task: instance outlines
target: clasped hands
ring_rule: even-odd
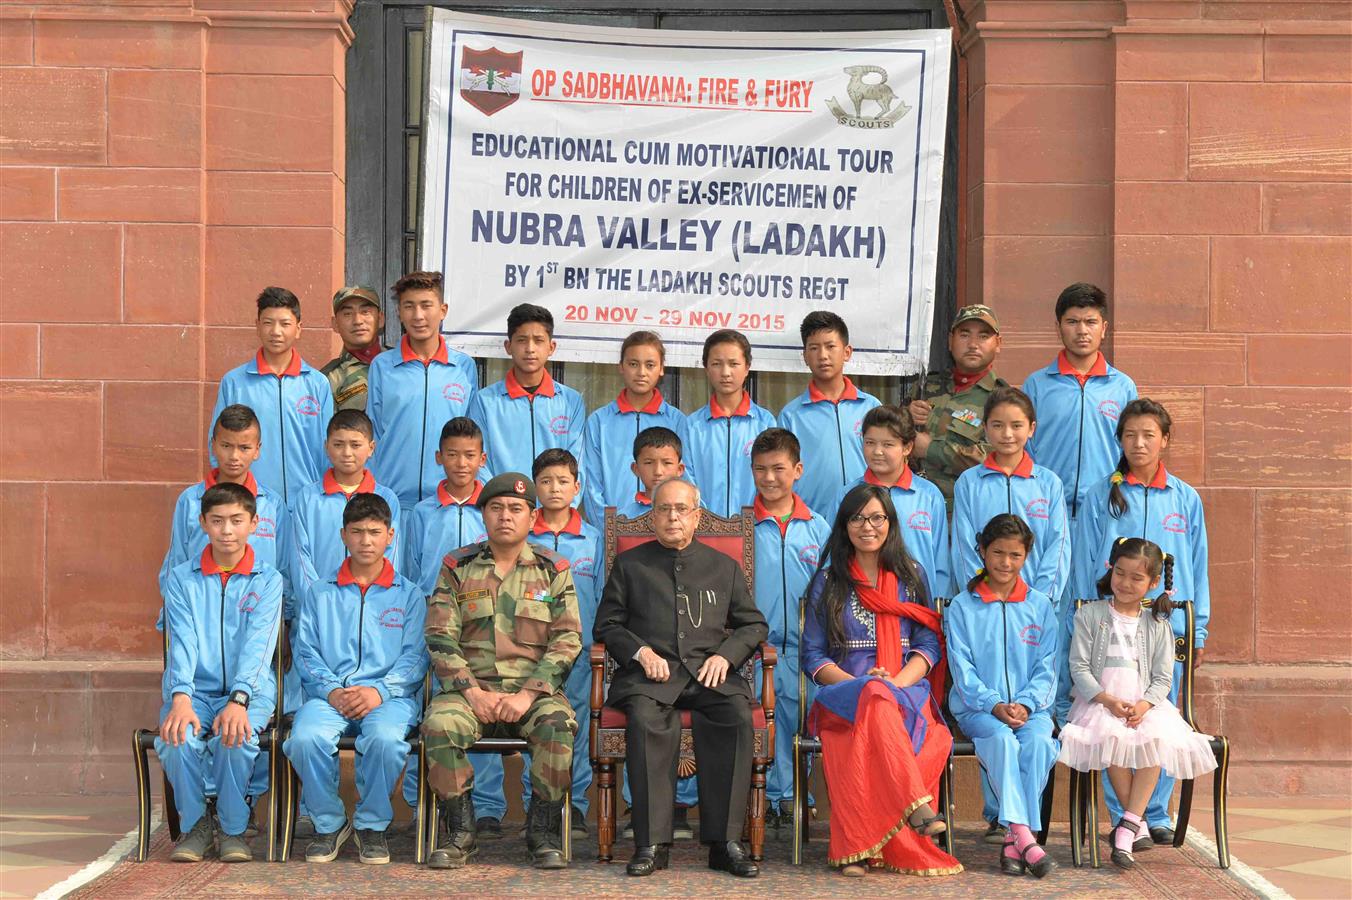
[[[484,724],[501,722],[510,724],[520,721],[526,714],[538,695],[536,691],[524,689],[511,693],[505,693],[479,687],[470,687],[463,692],[465,698],[470,705],[478,721]]]
[[[1102,705],[1115,717],[1123,719],[1128,727],[1135,728],[1139,726],[1145,715],[1154,705],[1145,699],[1133,703],[1114,696],[1105,691],[1094,697],[1095,701]]]
[[[670,666],[666,660],[649,647],[645,646],[638,651],[635,658],[649,680],[661,683],[668,681],[670,677]],[[703,663],[696,676],[699,683],[707,688],[717,687],[725,681],[731,665],[727,659],[718,654],[711,654]]]

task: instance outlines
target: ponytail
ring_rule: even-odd
[[[975,591],[978,586],[983,580],[985,576],[984,567],[979,567],[974,575],[967,583],[966,590],[970,592]]]
[[[1110,477],[1111,486],[1108,499],[1110,515],[1114,518],[1118,518],[1128,510],[1127,502],[1121,487],[1123,481],[1128,470],[1128,462],[1124,454],[1122,455]]]
[[[1162,553],[1162,576],[1163,592],[1153,602],[1153,613],[1156,619],[1168,621],[1173,610],[1172,596],[1173,592],[1173,573],[1175,558],[1172,554]]]

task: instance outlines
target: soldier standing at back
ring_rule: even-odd
[[[378,295],[371,288],[347,285],[334,294],[332,327],[345,344],[340,355],[326,364],[321,370],[328,380],[333,393],[335,410],[354,409],[365,411],[367,395],[367,374],[371,360],[384,349],[380,338],[385,322]]]
[[[577,722],[561,687],[581,649],[580,617],[568,561],[564,556],[527,542],[537,495],[529,475],[511,472],[494,477],[484,488],[477,503],[483,514],[487,541],[459,549],[447,555],[427,613],[426,639],[439,688],[428,707],[422,728],[428,759],[428,784],[445,805],[448,841],[432,853],[428,864],[435,868],[461,868],[478,852],[472,793],[474,773],[466,752],[481,736],[525,738],[529,747],[533,796],[527,818],[527,844],[537,868],[565,868],[561,830],[564,799],[571,780],[572,751]]]
[[[923,399],[912,401],[909,406],[918,433],[912,458],[923,462],[923,474],[941,489],[951,514],[954,484],[963,471],[983,462],[990,448],[985,441],[983,418],[986,399],[997,388],[1007,384],[993,373],[994,361],[1001,347],[1000,325],[994,311],[986,305],[969,305],[959,310],[950,331],[948,345],[955,365],[950,372],[932,374],[923,385]]]

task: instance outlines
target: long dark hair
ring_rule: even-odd
[[[1152,417],[1156,419],[1163,436],[1167,437],[1171,434],[1172,420],[1166,409],[1160,404],[1148,398],[1139,398],[1129,402],[1120,414],[1116,430],[1116,437],[1120,445],[1126,422],[1130,419],[1141,417]],[[1110,477],[1112,485],[1109,496],[1109,512],[1115,519],[1127,511],[1127,502],[1120,487],[1129,469],[1128,461],[1124,453],[1120,457],[1116,468]]]
[[[837,511],[829,538],[813,578],[814,583],[819,573],[824,573],[824,584],[816,599],[816,612],[826,625],[828,642],[833,652],[843,652],[845,645],[843,617],[845,603],[854,583],[848,571],[855,552],[848,534],[848,521],[873,499],[880,501],[888,521],[888,532],[879,554],[879,569],[893,573],[910,597],[918,602],[926,603],[928,598],[916,564],[905,548],[896,511],[887,488],[861,482],[844,495]]]
[[[1022,543],[1026,552],[1030,552],[1034,542],[1034,535],[1029,526],[1016,515],[1005,513],[997,515],[988,521],[976,538],[978,554],[982,553],[996,541],[1005,538],[1015,538]],[[983,565],[967,583],[967,591],[975,591],[985,576]]]
[[[1107,572],[1095,584],[1101,598],[1112,597],[1111,581],[1112,571],[1117,561],[1124,558],[1133,559],[1139,558],[1146,562],[1147,572],[1152,579],[1162,577],[1164,592],[1152,601],[1152,612],[1157,619],[1169,619],[1173,609],[1172,599],[1174,558],[1155,543],[1140,537],[1122,537],[1114,542],[1110,555]]]

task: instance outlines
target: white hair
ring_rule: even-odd
[[[662,481],[654,488],[652,500],[655,506],[659,494],[664,486],[673,482],[683,484],[687,486],[693,491],[694,497],[694,505],[698,508],[700,505],[701,495],[698,486],[692,482],[682,477],[672,477]]]

